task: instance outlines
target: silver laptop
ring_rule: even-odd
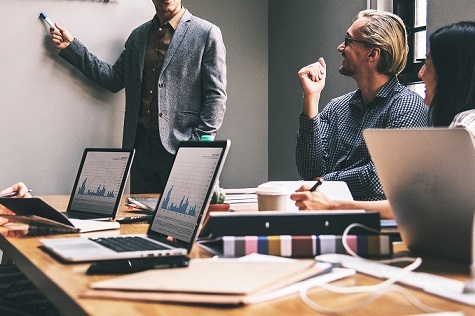
[[[118,210],[135,152],[134,149],[100,148],[85,148],[72,191],[67,210],[62,213],[69,218],[80,219],[96,219],[111,220],[115,218]]]
[[[473,228],[475,205],[475,149],[472,134],[464,129],[431,128],[433,129],[368,129],[363,132],[369,151],[384,190],[394,212],[395,219],[403,241],[413,251],[442,257],[463,262],[471,262],[472,258],[471,248],[474,241]]]
[[[125,186],[134,155],[134,149],[103,148],[86,148],[84,151],[70,197],[68,206],[66,211],[58,210],[53,207],[39,197],[35,197],[27,199],[18,199],[0,198],[0,203],[7,207],[18,215],[34,215],[75,228],[69,219],[113,220],[117,213]]]
[[[56,238],[41,239],[40,241],[43,246],[64,261],[71,262],[91,261],[181,255],[189,254],[194,243],[203,218],[211,200],[214,186],[220,174],[230,146],[230,140],[222,141],[206,142],[192,141],[180,143],[171,172],[163,193],[157,204],[153,220],[149,227],[146,235],[121,235],[113,237],[92,237]]]

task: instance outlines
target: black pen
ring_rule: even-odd
[[[316,183],[312,186],[312,188],[308,191],[313,192],[322,184],[322,182],[319,178]]]
[[[19,194],[19,192],[17,191],[14,191],[0,195],[0,198],[4,198],[13,197]],[[33,192],[32,191],[32,190],[28,190],[27,193]]]
[[[142,216],[135,216],[118,218],[116,221],[122,224],[135,223],[145,222],[149,222],[153,219],[153,215],[146,215]]]

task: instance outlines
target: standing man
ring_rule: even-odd
[[[58,24],[50,30],[55,47],[61,49],[60,56],[77,68],[92,81],[113,92],[118,92],[125,87],[126,99],[126,109],[124,123],[123,148],[135,148],[136,153],[131,172],[131,193],[161,193],[169,175],[178,143],[192,139],[198,140],[202,134],[214,135],[222,124],[226,106],[226,53],[220,29],[216,26],[193,15],[181,5],[181,0],[152,0],[157,14],[150,20],[134,30],[125,43],[125,48],[114,65],[103,62],[89,52],[85,46]]]
[[[397,16],[391,13],[373,10],[366,10],[359,13],[356,20],[347,31],[344,41],[338,47],[338,51],[344,57],[339,72],[343,75],[351,77],[356,81],[358,90],[331,100],[321,113],[317,112],[321,93],[325,85],[326,73],[326,66],[323,58],[312,64],[301,69],[298,73],[303,89],[303,111],[299,118],[300,124],[298,135],[296,153],[297,166],[299,173],[304,179],[309,180],[321,177],[325,180],[346,181],[355,200],[379,200],[386,199],[363,138],[362,131],[367,128],[407,128],[428,126],[427,108],[424,104],[422,98],[399,83],[397,77],[405,67],[408,50],[406,29],[402,20]]]

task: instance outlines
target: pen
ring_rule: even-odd
[[[147,215],[143,216],[135,216],[118,218],[116,221],[122,224],[132,223],[149,222],[153,219],[153,216],[151,215]]]
[[[319,178],[317,181],[312,187],[312,188],[308,191],[313,192],[322,184],[322,182]]]
[[[19,192],[17,191],[14,191],[0,195],[1,198],[4,198],[13,197],[17,195],[18,195]],[[33,192],[32,191],[32,190],[28,190],[27,193]]]
[[[132,204],[138,207],[139,208],[146,210],[154,211],[154,209],[134,199],[129,197],[127,200],[128,200],[128,203]]]

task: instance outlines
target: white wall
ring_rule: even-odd
[[[0,0],[2,7],[2,18],[0,22],[1,45],[0,72],[0,92],[1,96],[0,135],[0,189],[20,180],[25,182],[34,190],[34,194],[69,194],[84,147],[121,147],[124,105],[124,91],[114,94],[94,85],[58,56],[58,52],[51,42],[48,29],[38,16],[42,10],[52,19],[65,27],[101,59],[112,63],[118,58],[127,37],[134,28],[153,17],[154,8],[151,0],[111,0],[108,4],[97,1],[78,1]],[[226,187],[241,187],[255,185],[267,180],[267,1],[232,1],[202,0],[183,4],[194,14],[207,19],[221,27],[228,54],[228,110],[218,138],[231,138],[232,148],[220,181]],[[244,24],[241,17],[247,17]]]
[[[0,61],[1,77],[2,113],[0,121],[2,155],[0,159],[0,188],[23,179],[37,194],[69,193],[84,147],[116,147],[121,145],[124,104],[124,92],[112,94],[91,83],[57,56],[58,51],[51,43],[48,27],[38,17],[42,10],[53,20],[67,28],[75,36],[83,42],[102,59],[112,62],[118,57],[128,33],[142,21],[150,18],[153,7],[150,3],[138,6],[131,1],[111,2],[107,4],[85,1],[2,1],[3,17],[0,22],[2,57]]]

